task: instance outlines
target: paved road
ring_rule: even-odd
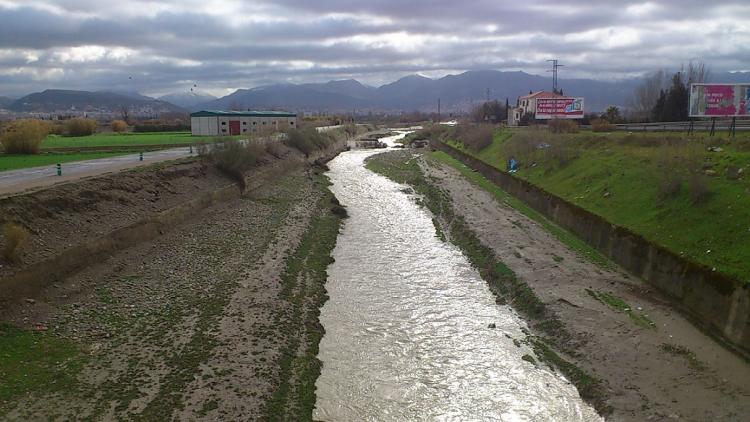
[[[132,153],[121,156],[65,163],[62,164],[62,176],[57,176],[55,165],[0,172],[0,196],[7,196],[28,190],[92,176],[100,175],[164,161],[172,160],[191,156],[190,147],[177,148],[143,153],[143,161],[140,161],[139,153]],[[194,148],[192,155],[196,155],[198,149]]]

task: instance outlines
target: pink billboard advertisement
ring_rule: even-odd
[[[579,119],[584,117],[584,98],[561,97],[563,98],[540,98],[536,100],[536,109],[535,118],[540,120],[551,119]]]
[[[750,84],[692,84],[690,92],[690,117],[729,117],[750,116],[747,109],[750,105]]]

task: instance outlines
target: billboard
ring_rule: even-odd
[[[584,98],[561,97],[556,98],[538,98],[536,101],[536,108],[535,119],[541,120],[554,119],[579,119],[584,117]]]
[[[691,84],[690,90],[689,111],[690,117],[729,117],[750,116],[747,109],[750,105],[750,83],[745,84]]]

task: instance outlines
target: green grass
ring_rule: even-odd
[[[49,393],[70,391],[76,384],[76,378],[83,365],[83,359],[81,353],[73,343],[49,333],[24,330],[16,328],[6,324],[0,324],[0,413],[7,403],[30,392],[44,392]]]
[[[585,291],[591,296],[604,304],[617,311],[626,313],[630,318],[632,322],[641,327],[645,328],[656,329],[655,325],[649,318],[642,314],[633,310],[632,307],[620,298],[611,294],[604,292],[600,292],[587,289]]]
[[[330,182],[325,175],[315,172],[316,183],[323,193],[318,203],[318,207],[308,228],[296,250],[286,258],[280,298],[291,303],[291,313],[276,321],[284,333],[289,333],[279,364],[280,383],[272,395],[266,406],[264,420],[274,421],[291,420],[312,420],[312,413],[316,403],[315,383],[321,372],[321,363],[317,357],[324,330],[319,321],[320,309],[328,297],[324,286],[328,277],[327,268],[333,261],[331,254],[336,244],[340,227],[345,215],[339,210],[345,210],[328,189]]]
[[[683,346],[676,345],[672,344],[664,343],[659,346],[662,351],[669,354],[673,356],[680,356],[684,357],[687,361],[690,367],[697,370],[701,370],[705,369],[705,365],[697,358],[694,352]]]
[[[0,154],[0,171],[14,170],[26,168],[45,166],[53,166],[57,163],[64,163],[76,161],[105,158],[127,154],[122,152],[97,152],[95,153],[81,153],[59,154],[47,154],[25,155],[14,154],[10,155]]]
[[[493,144],[481,151],[462,150],[501,170],[514,149],[514,143],[525,137],[534,145],[519,158],[522,167],[515,175],[635,233],[680,255],[746,282],[750,282],[750,194],[750,134],[740,134],[737,139],[727,139],[726,135],[710,138],[702,134],[691,137],[685,143],[686,135],[677,133],[654,133],[642,134],[581,132],[577,134],[557,135],[529,129],[522,135],[517,131],[502,131],[496,134]],[[705,200],[696,203],[691,197],[688,181],[690,159],[693,167],[711,166],[717,175],[704,177],[709,194]],[[675,171],[683,175],[678,193],[665,197],[659,193],[658,184],[672,170],[664,166],[665,158],[685,155]],[[554,148],[540,149],[536,145],[543,142],[556,143],[568,154],[567,160],[556,159]],[[732,181],[725,176],[728,165],[744,168],[744,177]],[[722,152],[708,152],[707,146],[721,146]]]
[[[188,132],[158,132],[156,133],[98,133],[90,136],[78,137],[68,137],[53,135],[48,136],[42,143],[42,149],[51,148],[103,147],[135,146],[151,146],[169,144],[195,144],[203,142],[214,142],[218,137],[207,136],[203,137],[199,136],[193,136]],[[228,137],[221,137],[220,140],[237,139],[243,138],[242,136],[232,136]]]

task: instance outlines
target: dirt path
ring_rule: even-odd
[[[493,195],[471,183],[456,170],[431,159],[428,164],[422,163],[422,168],[437,185],[449,192],[455,211],[463,217],[484,244],[489,245],[499,259],[514,271],[559,317],[578,343],[579,356],[565,356],[588,372],[606,381],[609,386],[609,404],[615,409],[609,420],[641,421],[645,420],[724,421],[744,420],[750,412],[750,366],[706,336],[670,307],[662,297],[643,281],[631,277],[616,268],[601,268],[578,255],[536,223],[516,210],[496,200]],[[620,298],[631,311],[624,310]]]
[[[299,375],[294,369],[285,372],[283,363],[291,346],[307,355],[314,328],[307,320],[312,314],[303,313],[296,317],[297,304],[285,294],[284,276],[303,239],[309,234],[311,223],[330,213],[323,178],[309,170],[298,170],[239,199],[210,209],[190,223],[172,230],[155,241],[127,249],[47,289],[40,297],[4,311],[4,321],[16,326],[44,330],[44,334],[27,334],[38,343],[61,344],[74,351],[53,365],[55,370],[39,365],[40,376],[17,380],[14,392],[0,391],[0,419],[15,420],[256,420],[267,415],[280,387]],[[295,299],[318,306],[306,295],[323,290],[318,276],[314,283],[302,284]],[[54,380],[65,380],[64,385],[49,385],[48,371],[54,375]],[[275,403],[285,409],[288,403],[278,399]],[[329,226],[335,235],[338,226]],[[307,268],[302,277],[314,271]]]

